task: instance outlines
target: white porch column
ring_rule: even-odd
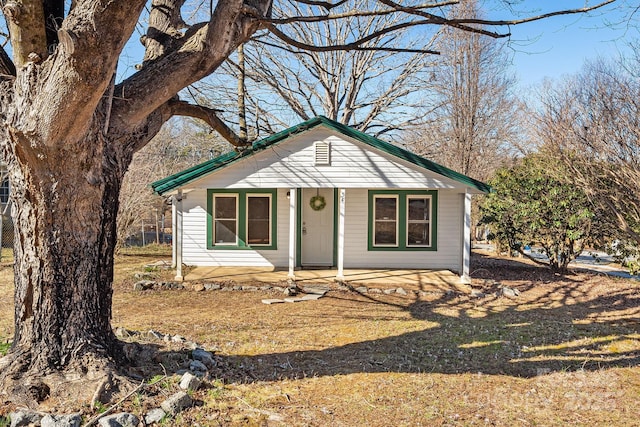
[[[172,237],[172,261],[171,268],[176,268],[177,263],[176,259],[177,255],[177,243],[176,239],[177,233],[177,196],[171,196],[171,215]]]
[[[461,259],[460,278],[463,283],[471,283],[470,272],[471,241],[471,194],[467,189],[463,195],[462,193],[464,209],[462,229],[461,244],[462,250]]]
[[[297,218],[296,211],[296,194],[297,192],[295,188],[291,188],[289,191],[289,214],[290,218],[289,231],[289,247],[288,270],[288,278],[295,281],[295,274],[296,242],[296,222]]]
[[[183,194],[180,189],[174,199],[174,205],[176,213],[174,229],[175,231],[173,238],[175,254],[175,264],[176,272],[175,281],[183,281],[182,267],[183,261],[183,205]]]
[[[340,187],[338,197],[338,231],[337,235],[338,239],[337,246],[337,272],[336,279],[340,281],[344,281],[344,249],[345,227],[345,216],[346,194],[346,190]]]

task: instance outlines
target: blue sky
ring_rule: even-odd
[[[599,57],[616,58],[628,48],[627,42],[640,38],[638,28],[632,25],[627,25],[628,21],[620,22],[623,14],[617,13],[594,13],[586,16],[578,15],[554,17],[541,21],[512,27],[512,35],[510,46],[512,50],[514,68],[522,88],[541,83],[544,78],[559,78],[564,75],[578,72],[586,60]]]

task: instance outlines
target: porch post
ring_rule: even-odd
[[[294,271],[295,267],[296,247],[296,197],[297,191],[294,187],[289,190],[289,215],[290,219],[289,223],[289,247],[288,270],[288,278],[295,281],[295,275]]]
[[[344,188],[340,188],[338,198],[338,231],[337,235],[338,239],[337,246],[337,273],[336,278],[339,282],[344,280],[344,249],[345,227],[345,213],[346,195],[346,191]]]
[[[470,274],[471,239],[471,194],[467,189],[463,195],[462,193],[464,209],[461,240],[462,246],[460,277],[463,283],[471,283]]]
[[[183,261],[183,250],[182,246],[183,240],[183,194],[181,190],[178,190],[177,196],[174,196],[174,201],[172,209],[172,215],[175,210],[175,222],[173,226],[173,229],[175,233],[173,237],[173,248],[175,255],[175,260],[174,260],[176,271],[175,281],[183,281],[182,267]]]
[[[176,268],[176,241],[175,237],[177,233],[176,227],[177,219],[177,203],[176,196],[171,196],[171,220],[172,234],[171,232],[172,238],[172,261],[171,268]]]

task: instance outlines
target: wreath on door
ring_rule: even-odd
[[[317,196],[313,196],[310,200],[310,207],[315,211],[320,211],[324,209],[326,205],[326,201],[324,197],[320,195],[315,195]]]

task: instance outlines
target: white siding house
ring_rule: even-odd
[[[157,194],[173,196],[174,216],[174,253],[180,277],[182,264],[198,266],[259,266],[289,269],[289,276],[295,277],[295,269],[319,266],[336,269],[336,278],[341,279],[345,268],[388,268],[449,269],[458,273],[463,279],[468,276],[470,249],[470,195],[490,191],[488,186],[400,148],[320,116],[255,143],[247,151],[227,154],[151,184]]]

